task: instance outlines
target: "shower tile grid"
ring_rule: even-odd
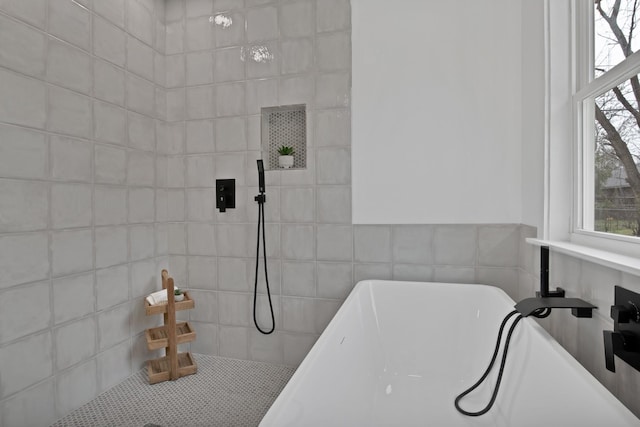
[[[275,365],[195,354],[199,373],[175,381],[149,385],[145,370],[140,371],[55,423],[51,427],[77,427],[122,426],[140,427],[155,425],[163,427],[230,426],[257,426],[268,409],[293,374],[294,369]]]

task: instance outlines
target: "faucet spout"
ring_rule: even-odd
[[[529,316],[542,309],[566,308],[571,309],[573,315],[577,317],[586,318],[592,318],[592,310],[597,308],[597,307],[583,300],[576,298],[565,298],[551,297],[547,298],[537,297],[523,299],[514,306],[516,310],[525,317]]]

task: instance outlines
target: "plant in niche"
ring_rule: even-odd
[[[284,145],[280,147],[279,147],[277,151],[282,156],[291,156],[296,153],[295,152],[294,148],[290,146],[286,146]]]
[[[176,288],[174,291],[174,301],[178,302],[184,300],[184,294],[182,290]]]
[[[279,166],[282,168],[287,168],[287,169],[292,167],[294,163],[294,159],[293,155],[295,152],[294,147],[282,145],[277,150],[280,156],[279,159]]]

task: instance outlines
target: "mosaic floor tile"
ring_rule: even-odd
[[[194,354],[198,367],[197,374],[184,377],[176,381],[169,381],[152,385],[148,385],[146,370],[142,370],[55,423],[52,427],[156,427],[180,427],[257,426],[268,409],[293,374],[294,369],[261,363]]]

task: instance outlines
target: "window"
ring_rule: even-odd
[[[580,173],[581,179],[578,186],[577,220],[575,224],[575,232],[622,240],[635,241],[640,235],[640,56],[637,51],[640,46],[640,0],[597,0],[593,1],[577,1],[575,6],[593,8],[589,10],[577,10],[576,19],[578,31],[582,27],[581,22],[589,22],[587,42],[577,39],[577,72],[575,104]]]

